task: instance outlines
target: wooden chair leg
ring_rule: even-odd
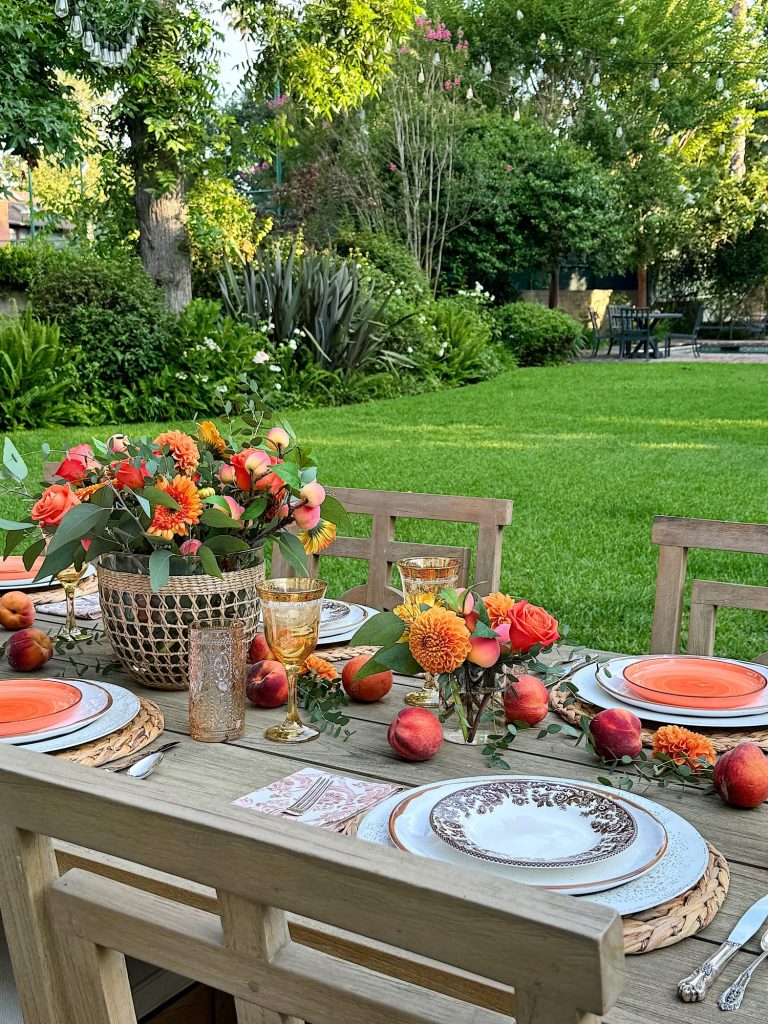
[[[659,558],[656,591],[650,650],[651,654],[678,654],[679,650],[688,549],[680,547],[661,546],[659,550]]]
[[[67,980],[71,1001],[76,1010],[78,1024],[136,1024],[136,1018],[124,956],[119,952],[101,947],[85,939],[69,934],[62,943],[68,959]]]
[[[516,1004],[515,1021],[519,1024],[600,1024],[600,1018],[590,1013],[584,1013],[573,1008],[564,1003],[563,999],[558,999],[548,993],[543,993],[538,989],[531,990],[515,990]]]

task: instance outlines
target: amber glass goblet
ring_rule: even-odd
[[[323,600],[327,585],[325,581],[295,577],[269,580],[257,587],[261,602],[261,611],[267,643],[277,659],[285,666],[288,682],[288,698],[285,721],[279,725],[268,728],[265,733],[266,739],[280,743],[296,743],[314,740],[320,731],[302,722],[298,712],[297,691],[297,677],[303,663],[316,647]]]
[[[400,560],[397,564],[401,579],[403,593],[406,600],[416,602],[420,598],[428,595],[435,596],[443,589],[454,589],[458,583],[461,565],[458,559],[446,557],[417,557]],[[439,689],[434,675],[427,672],[425,676],[425,685],[422,690],[409,692],[405,697],[405,701],[408,705],[427,707],[438,707],[440,703]]]
[[[78,570],[73,564],[57,574],[56,578],[60,583],[65,593],[66,609],[66,617],[64,625],[57,635],[57,639],[72,642],[81,642],[89,639],[93,635],[91,630],[79,626],[76,621],[75,612],[75,598],[78,586],[88,566],[85,564]]]

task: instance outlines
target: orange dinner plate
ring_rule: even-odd
[[[32,735],[60,728],[64,731],[69,731],[103,712],[111,703],[111,698],[101,687],[89,686],[88,699],[84,701],[82,689],[67,683],[50,679],[0,680],[0,738]]]
[[[691,656],[671,657],[635,661],[623,669],[623,675],[631,690],[644,699],[669,706],[706,709],[725,709],[736,708],[753,702],[755,695],[766,687],[766,677],[744,665]]]
[[[0,560],[0,582],[10,582],[16,580],[30,580],[34,578],[42,565],[45,557],[41,556],[37,559],[29,570],[25,568],[21,556],[11,556],[7,558]]]

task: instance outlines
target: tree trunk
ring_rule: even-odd
[[[744,119],[741,115],[737,115],[732,123],[734,133],[733,148],[730,161],[730,174],[742,179],[746,173],[746,127]],[[746,0],[735,0],[731,8],[732,22],[735,30],[743,33],[746,21],[747,7]]]
[[[559,305],[559,296],[560,292],[559,283],[559,266],[550,269],[549,309],[557,309]]]
[[[141,168],[137,168],[135,200],[140,237],[139,242],[141,259],[146,270],[164,292],[169,306],[174,312],[182,309],[192,300],[191,262],[186,221],[186,205],[182,181],[177,180],[172,189],[162,196],[158,190],[153,190],[148,182],[142,181]]]
[[[648,307],[648,269],[646,264],[643,263],[637,267],[637,301],[636,303],[638,307]]]

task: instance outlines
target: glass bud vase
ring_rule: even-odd
[[[487,670],[466,663],[455,672],[440,677],[441,705],[440,719],[443,724],[443,734],[446,741],[469,745],[484,745],[490,736],[503,733],[506,727],[504,718],[503,697],[504,678],[493,669]]]

